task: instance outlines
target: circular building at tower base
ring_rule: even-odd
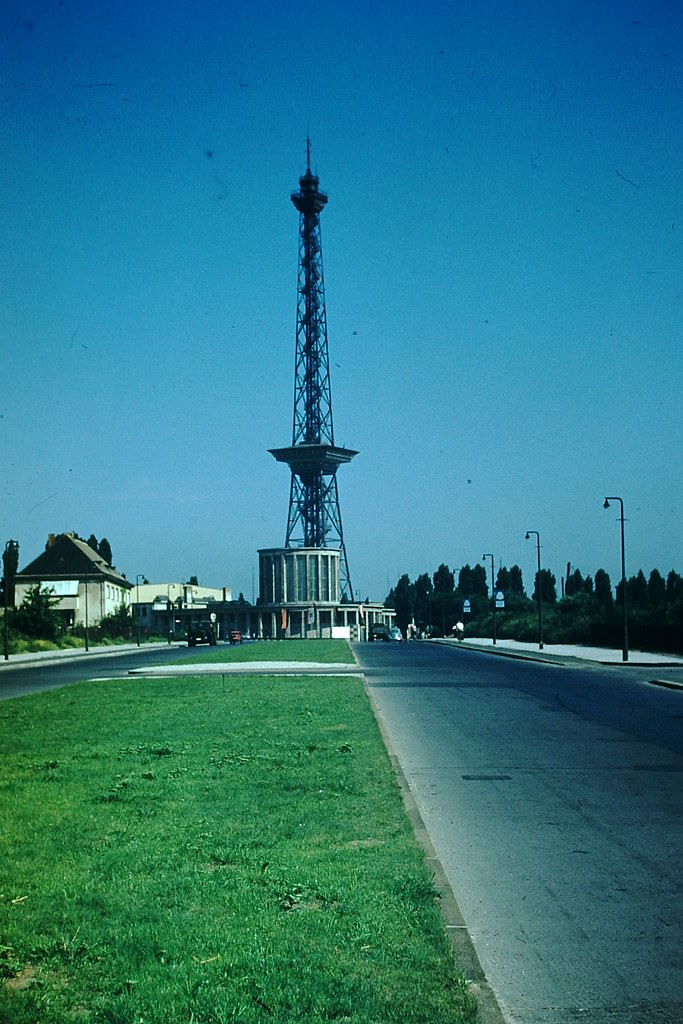
[[[265,638],[345,638],[357,640],[365,639],[369,627],[377,623],[393,625],[395,612],[378,603],[348,603],[340,601],[340,550],[335,548],[289,548],[259,549],[259,600],[258,604],[259,634]]]

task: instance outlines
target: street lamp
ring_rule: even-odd
[[[89,624],[88,619],[88,574],[86,571],[85,576],[85,614],[84,637],[84,644],[86,652],[89,651],[89,645],[88,628]]]
[[[621,550],[621,569],[622,591],[623,633],[622,652],[622,659],[624,662],[628,661],[629,655],[628,632],[627,603],[625,562],[624,519],[624,504],[622,498],[617,496],[605,497],[603,508],[605,509],[609,508],[611,500],[620,502]]]
[[[542,596],[541,568],[540,551],[540,535],[538,531],[530,530],[526,532],[526,539],[529,540],[532,534],[536,536],[538,572],[537,579],[538,624],[539,650],[542,650],[544,645],[543,640]]]
[[[482,557],[483,559],[490,558],[491,560],[492,599],[493,601],[492,626],[492,640],[494,646],[497,642],[496,633],[496,605],[495,594],[494,571],[494,556],[490,553],[485,553]]]
[[[139,592],[139,585],[140,579],[144,580],[146,578],[144,574],[137,573],[136,576],[136,628],[137,646],[140,647],[140,615]]]
[[[175,631],[174,612],[175,604],[170,597],[170,588],[177,589],[179,585],[174,583],[167,584],[167,608],[169,617],[168,628],[168,643],[170,646],[172,637],[175,639]]]
[[[172,614],[172,605],[170,597],[170,587],[174,584],[167,584],[167,601],[168,623],[168,632],[167,637],[169,646],[171,643]]]
[[[8,593],[10,586],[13,586],[14,577],[18,563],[19,543],[13,540],[8,540],[5,545],[3,556],[3,582],[4,604],[3,635],[4,633],[4,661],[9,660],[8,643]]]

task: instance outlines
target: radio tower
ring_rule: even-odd
[[[337,468],[352,459],[358,452],[335,445],[332,412],[320,223],[320,215],[329,198],[319,188],[319,178],[312,173],[310,165],[310,139],[307,139],[307,171],[299,180],[299,191],[291,194],[291,201],[299,212],[299,258],[293,427],[292,446],[269,451],[277,460],[288,464],[291,471],[290,498],[285,547],[338,548],[340,552],[339,582],[341,596],[354,600],[344,542],[336,476]]]

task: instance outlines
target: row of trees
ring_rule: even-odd
[[[510,568],[500,566],[495,581],[495,590],[504,593],[504,608],[496,611],[497,636],[525,640],[537,640],[537,606],[539,589],[543,606],[545,640],[550,643],[571,642],[620,646],[622,584],[617,585],[615,600],[609,575],[600,568],[592,578],[567,565],[566,577],[561,580],[561,595],[558,599],[556,578],[547,568],[535,573],[532,597],[526,594],[521,567],[515,565]],[[491,635],[494,602],[489,590],[487,571],[483,565],[465,566],[459,570],[457,581],[447,565],[441,564],[434,574],[423,573],[412,582],[405,573],[390,591],[384,604],[396,611],[397,623],[405,634],[408,623],[414,623],[420,632],[430,635],[450,635],[453,625],[462,620],[469,635]],[[642,570],[626,581],[626,597],[632,645],[651,650],[683,651],[683,578],[672,570],[665,579],[656,568],[646,577]],[[470,610],[466,613],[466,599]]]

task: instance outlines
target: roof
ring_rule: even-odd
[[[111,566],[89,545],[72,534],[61,534],[47,547],[45,551],[30,563],[15,576],[17,580],[29,578],[44,581],[55,579],[81,578],[87,576],[106,578],[124,588],[129,588],[133,586],[126,578]]]

